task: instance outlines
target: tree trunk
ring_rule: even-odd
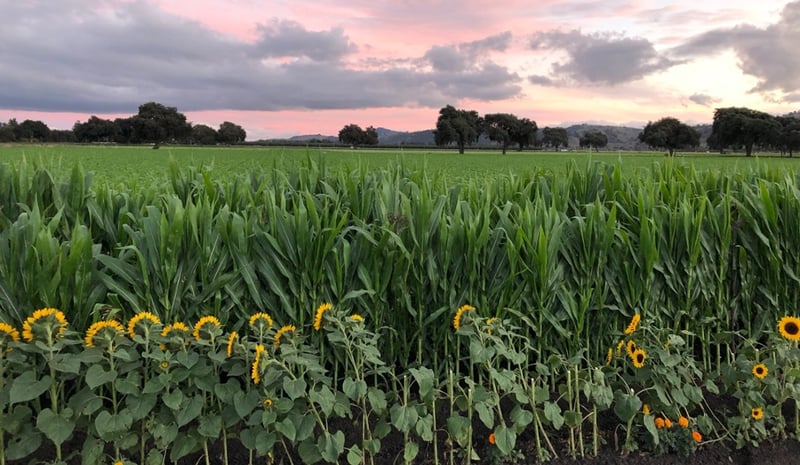
[[[505,145],[504,143],[502,146],[502,155],[506,155],[507,147],[506,143]]]
[[[746,152],[746,156],[749,157],[752,155],[753,144],[751,143],[745,145]]]

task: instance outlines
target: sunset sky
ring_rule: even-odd
[[[57,0],[0,0],[0,122],[10,118],[42,120],[53,129],[66,129],[94,114],[104,118],[126,117],[136,113],[139,105],[150,100],[176,107],[193,123],[218,127],[225,119],[244,126],[250,140],[316,133],[334,135],[348,123],[407,131],[434,128],[439,108],[447,104],[484,113],[508,112],[535,120],[540,127],[589,122],[639,126],[668,115],[690,123],[710,123],[716,107],[743,106],[780,115],[800,108],[800,1],[527,0],[266,0]]]

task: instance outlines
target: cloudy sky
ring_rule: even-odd
[[[661,1],[657,0],[211,0],[0,0],[0,119],[40,119],[53,128],[66,129],[92,115],[110,118],[135,114],[139,105],[151,100],[179,108],[192,122],[215,126],[228,119],[246,128],[249,140],[312,133],[335,134],[348,123],[415,131],[434,127],[439,108],[447,104],[484,113],[509,112],[536,120],[540,127],[586,122],[638,125],[670,115],[692,123],[710,122],[715,107],[744,106],[777,114],[800,109],[800,1],[752,0]]]

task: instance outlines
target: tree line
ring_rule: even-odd
[[[232,144],[244,142],[246,138],[246,131],[240,126],[226,120],[216,129],[203,124],[191,124],[183,113],[179,112],[176,107],[169,107],[156,102],[149,102],[139,106],[138,113],[127,118],[105,119],[93,115],[85,122],[76,122],[71,130],[51,130],[43,121],[25,120],[19,124],[14,118],[5,123],[0,122],[0,142],[63,142],[84,143],[155,144],[156,147],[164,143],[193,144],[199,145]]]

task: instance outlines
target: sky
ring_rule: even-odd
[[[408,131],[433,128],[444,104],[486,113],[510,113],[536,121],[539,127],[589,123],[638,126],[670,115],[690,124],[711,123],[715,107],[742,106],[780,115],[800,108],[800,1],[750,0],[701,1],[625,0],[149,0],[0,0],[0,120],[42,120],[52,129],[68,129],[93,115],[110,119],[137,114],[139,104],[154,101],[177,108],[190,122],[215,127],[227,120],[243,126],[250,140],[317,134],[335,135],[346,123]]]

